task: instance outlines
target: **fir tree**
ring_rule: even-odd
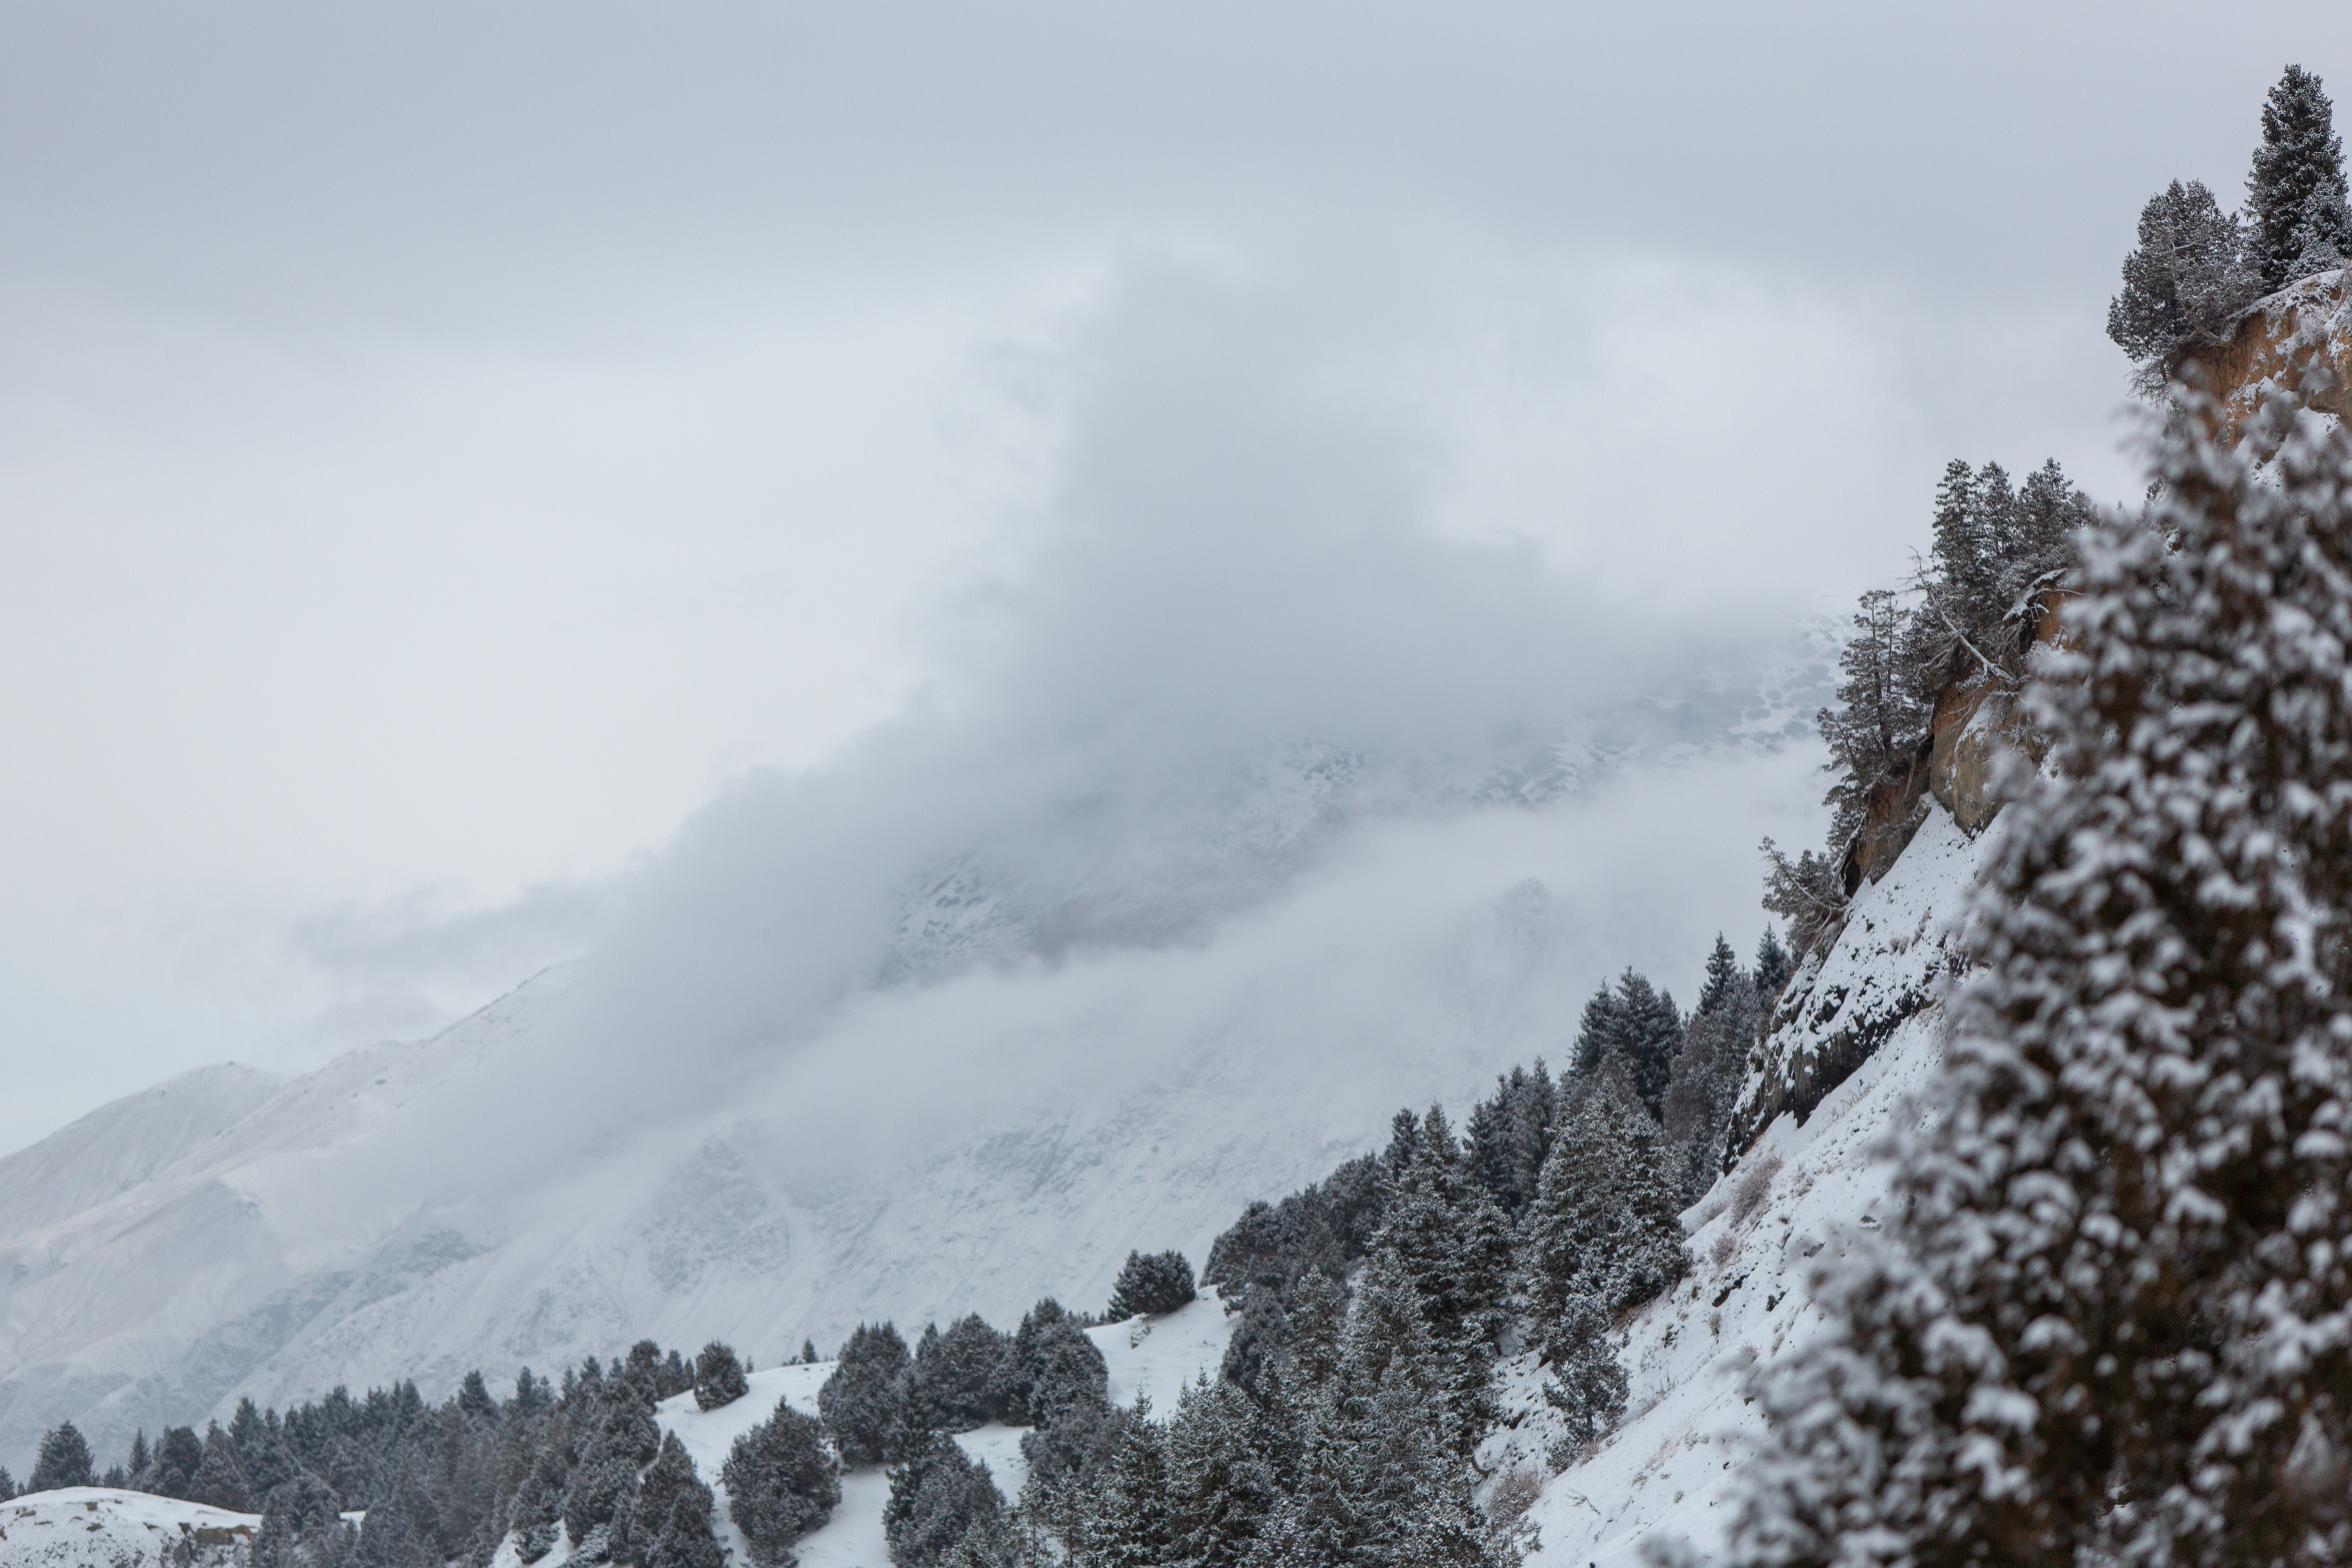
[[[700,1480],[678,1437],[667,1434],[656,1459],[646,1470],[633,1503],[629,1539],[632,1559],[641,1568],[722,1568],[725,1558],[709,1525],[713,1501],[711,1491]]]
[[[2138,245],[2122,264],[2123,290],[2110,301],[2106,334],[2140,367],[2139,390],[2153,394],[2178,367],[2185,350],[2225,342],[2239,318],[2263,290],[2257,259],[2246,257],[2247,240],[2236,217],[2222,211],[2212,193],[2200,182],[2175,182],[2148,200],[2138,219]]]
[[[1760,1004],[1768,1007],[1776,1000],[1794,967],[1793,961],[1773,930],[1768,925],[1759,940],[1753,967],[1753,974]]]
[[[782,1568],[792,1561],[791,1547],[801,1536],[822,1526],[839,1504],[841,1494],[837,1468],[824,1446],[819,1424],[780,1401],[772,1417],[735,1439],[719,1475],[729,1498],[730,1516],[748,1542],[759,1568]]]
[[[1854,634],[1839,655],[1843,679],[1836,689],[1836,706],[1820,710],[1816,724],[1832,754],[1828,766],[1837,777],[1825,801],[1832,809],[1832,846],[1838,847],[1864,829],[1868,796],[1885,779],[1910,765],[1927,734],[1927,710],[1905,650],[1911,623],[1896,595],[1885,589],[1864,592],[1853,619]],[[1902,831],[1907,825],[1889,822],[1873,830],[1885,835]]]
[[[2352,254],[2352,219],[2347,219],[2346,179],[2341,140],[2332,131],[2332,105],[2318,77],[2291,64],[2269,92],[2262,116],[2262,142],[2254,153],[2247,185],[2251,248],[2262,291],[2273,291],[2302,276],[2342,267]]]
[[[2105,524],[2086,551],[2069,638],[2028,698],[2051,747],[2045,772],[2021,768],[1973,940],[1983,970],[1958,998],[1938,1121],[1899,1147],[1892,1244],[1857,1252],[1822,1290],[1833,1331],[1766,1377],[1759,1391],[1775,1425],[1735,1538],[1735,1561],[1750,1564],[1983,1563],[2062,1568],[2083,1563],[2337,1564],[2352,1552],[2352,1037],[2343,1002],[2352,984],[2352,447],[2273,402],[2251,444],[2278,453],[2266,482],[2184,418],[2167,427],[2154,528]]]
[[[1012,1351],[1012,1342],[974,1313],[956,1321],[944,1334],[927,1331],[914,1355],[908,1380],[909,1421],[927,1429],[952,1432],[971,1430],[999,1417],[1004,1403],[1003,1366]]]
[[[191,1500],[229,1511],[247,1512],[252,1501],[233,1442],[216,1422],[209,1425],[203,1444],[203,1457],[188,1488]]]
[[[698,1353],[694,1365],[693,1390],[698,1408],[706,1411],[724,1406],[749,1393],[747,1376],[732,1347],[713,1340]]]
[[[802,1364],[816,1364],[820,1359],[813,1341],[805,1338],[799,1360]]]
[[[1375,1255],[1395,1258],[1411,1284],[1433,1342],[1451,1361],[1447,1398],[1457,1417],[1457,1436],[1468,1443],[1492,1414],[1487,1387],[1513,1265],[1507,1224],[1499,1207],[1468,1172],[1442,1109],[1434,1104],[1421,1120],[1417,1155],[1396,1177]]]
[[[1551,1454],[1556,1468],[1561,1468],[1612,1430],[1625,1407],[1629,1379],[1609,1339],[1609,1318],[1591,1298],[1580,1295],[1568,1298],[1554,1319],[1549,1338],[1549,1353],[1555,1372],[1543,1389],[1547,1403],[1564,1416],[1564,1451]]]
[[[1260,1412],[1233,1384],[1201,1382],[1183,1390],[1166,1436],[1168,1520],[1172,1558],[1192,1568],[1235,1568],[1249,1552],[1278,1500],[1276,1479],[1255,1437]]]
[[[887,1548],[895,1568],[942,1568],[960,1549],[986,1562],[1000,1563],[1009,1554],[1002,1499],[985,1465],[970,1459],[950,1437],[930,1433],[914,1441],[906,1458],[891,1468],[889,1498],[882,1518]]]
[[[1148,1256],[1131,1251],[1116,1282],[1107,1315],[1113,1319],[1147,1315],[1155,1316],[1173,1311],[1196,1299],[1194,1278],[1190,1263],[1179,1252],[1170,1251]]]
[[[834,1372],[818,1394],[819,1410],[837,1446],[844,1463],[852,1468],[894,1461],[907,1441],[899,1380],[911,1363],[908,1349],[894,1325],[887,1321],[878,1325],[858,1325],[844,1346]]]
[[[1163,1568],[1173,1561],[1174,1533],[1169,1508],[1169,1470],[1165,1432],[1150,1417],[1149,1400],[1139,1399],[1126,1426],[1125,1436],[1086,1526],[1080,1562],[1086,1568]]]
[[[1537,1201],[1523,1218],[1523,1268],[1541,1333],[1550,1334],[1573,1297],[1591,1297],[1611,1314],[1652,1300],[1688,1271],[1688,1257],[1683,1246],[1676,1181],[1656,1126],[1635,1106],[1628,1105],[1603,1085],[1588,1091],[1572,1110],[1554,1144]]]
[[[95,1482],[91,1455],[85,1439],[71,1422],[63,1423],[45,1435],[39,1446],[36,1465],[26,1486],[29,1492],[40,1492],[70,1488],[93,1486]]]
[[[1085,1334],[1077,1321],[1048,1297],[1025,1314],[1013,1339],[1009,1352],[999,1364],[998,1381],[990,1396],[1006,1422],[1045,1428],[1060,1422],[1072,1411],[1108,1408],[1108,1368],[1101,1352]]]
[[[154,1454],[154,1477],[152,1489],[161,1496],[188,1499],[194,1478],[204,1458],[203,1441],[190,1426],[165,1427]]]

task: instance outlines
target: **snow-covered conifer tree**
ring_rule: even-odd
[[[2028,702],[2052,749],[2043,770],[2014,769],[2007,829],[1977,913],[1978,976],[1958,997],[1938,1121],[1898,1146],[1896,1223],[1825,1281],[1832,1331],[1759,1381],[1774,1431],[1754,1467],[1733,1560],[1749,1565],[2338,1564],[2352,1549],[2352,448],[2273,402],[2253,445],[2277,453],[2268,481],[2178,417],[2160,445],[2154,529],[2117,520],[2091,537],[2063,649],[2051,653]]]
[[[1276,1476],[1255,1440],[1259,1412],[1240,1388],[1223,1381],[1213,1384],[1202,1381],[1184,1389],[1166,1436],[1168,1517],[1172,1559],[1192,1568],[1235,1568],[1250,1552],[1278,1500]]]
[[[820,1425],[781,1400],[771,1417],[736,1438],[720,1470],[720,1482],[728,1493],[730,1517],[744,1535],[761,1568],[781,1568],[792,1561],[791,1546],[803,1535],[826,1523],[841,1497],[837,1467],[824,1445]]]
[[[27,1481],[27,1490],[35,1492],[95,1485],[92,1458],[86,1440],[70,1420],[46,1433],[39,1446],[35,1467]]]
[[[907,1439],[900,1380],[911,1363],[908,1349],[894,1325],[887,1321],[877,1325],[858,1324],[844,1345],[835,1370],[818,1394],[819,1410],[839,1449],[843,1462],[851,1468],[893,1461]]]
[[[2277,289],[2298,278],[2344,266],[2352,255],[2352,217],[2347,217],[2347,185],[2341,139],[2332,130],[2332,105],[2318,76],[2290,64],[2269,92],[2262,115],[2262,142],[2254,153],[2247,187],[2252,256],[2264,293]]]
[[[1627,1103],[1603,1084],[1589,1089],[1567,1117],[1554,1142],[1537,1200],[1522,1218],[1522,1271],[1541,1333],[1549,1333],[1572,1297],[1591,1297],[1611,1313],[1652,1300],[1689,1268],[1679,1221],[1679,1179],[1665,1151],[1661,1131],[1638,1105]]]
[[[2122,264],[2122,291],[2111,300],[2106,329],[2110,338],[2141,366],[2140,389],[2153,394],[2178,366],[2184,350],[2221,342],[2246,308],[2264,291],[2257,236],[2253,256],[2237,217],[2221,210],[2212,192],[2200,182],[2175,182],[2148,199],[2138,219],[2138,244]]]
[[[748,1394],[748,1381],[742,1365],[732,1347],[713,1340],[698,1353],[694,1365],[693,1391],[698,1408],[706,1411],[728,1405]]]

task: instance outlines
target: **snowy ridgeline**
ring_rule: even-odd
[[[1728,1483],[1761,1420],[1745,1396],[1748,1371],[1824,1322],[1810,1294],[1813,1273],[1880,1223],[1888,1172],[1872,1154],[1876,1142],[1927,1085],[1941,1058],[1941,1009],[1935,995],[1906,1011],[1869,1057],[1816,1104],[1803,1121],[1783,1114],[1685,1219],[1694,1262],[1692,1276],[1622,1325],[1621,1355],[1632,1383],[1625,1418],[1591,1455],[1553,1477],[1544,1455],[1560,1428],[1540,1393],[1546,1373],[1528,1355],[1502,1368],[1504,1421],[1478,1449],[1483,1499],[1492,1500],[1515,1473],[1542,1485],[1528,1514],[1539,1541],[1529,1568],[1617,1568],[1643,1563],[1643,1542],[1685,1539],[1705,1556],[1719,1546],[1736,1507]],[[1988,838],[1971,841],[1937,807],[1886,879],[1858,892],[1844,930],[1826,955],[1790,984],[1842,987],[1850,1002],[1903,995],[1940,966],[1944,939],[1960,916]],[[1789,1010],[1764,1054],[1768,1063],[1814,1047],[1841,1026],[1837,1008],[1818,1005]]]

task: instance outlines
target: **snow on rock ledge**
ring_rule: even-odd
[[[1791,984],[1792,998],[1770,1040],[1783,1086],[1804,1088],[1781,1104],[1802,1114],[1762,1117],[1759,1134],[1734,1169],[1685,1216],[1693,1273],[1668,1295],[1635,1311],[1620,1326],[1620,1355],[1629,1375],[1629,1405],[1618,1428],[1593,1452],[1554,1475],[1545,1455],[1560,1426],[1540,1394],[1546,1372],[1527,1356],[1503,1369],[1502,1421],[1479,1448],[1487,1497],[1508,1486],[1540,1488],[1525,1518],[1534,1531],[1527,1568],[1630,1568],[1645,1562],[1643,1544],[1685,1542],[1705,1560],[1718,1556],[1738,1503],[1732,1479],[1760,1423],[1745,1390],[1749,1370],[1822,1330],[1825,1318],[1811,1298],[1819,1270],[1882,1223],[1889,1174],[1874,1152],[1885,1131],[1929,1089],[1943,1055],[1942,998],[1950,965],[1949,936],[1965,910],[1988,839],[1969,840],[1938,808],[1884,880],[1859,895],[1842,935]],[[1834,1078],[1824,1069],[1835,1051],[1853,1053]]]
[[[1733,1120],[1729,1148],[1747,1151],[1784,1111],[1802,1125],[1827,1096],[1883,1047],[1903,1023],[1939,998],[1955,965],[1950,943],[1975,865],[1978,847],[1945,808],[1936,805],[1885,878],[1857,889],[1838,939],[1808,957],[1782,992]]]

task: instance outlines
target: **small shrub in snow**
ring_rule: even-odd
[[[1542,1494],[1542,1479],[1534,1469],[1523,1467],[1507,1473],[1497,1482],[1490,1494],[1486,1508],[1487,1517],[1496,1524],[1507,1525],[1521,1518]]]
[[[1731,1210],[1731,1227],[1744,1226],[1764,1207],[1769,1197],[1771,1183],[1782,1166],[1778,1155],[1767,1155],[1743,1175],[1737,1188]]]

